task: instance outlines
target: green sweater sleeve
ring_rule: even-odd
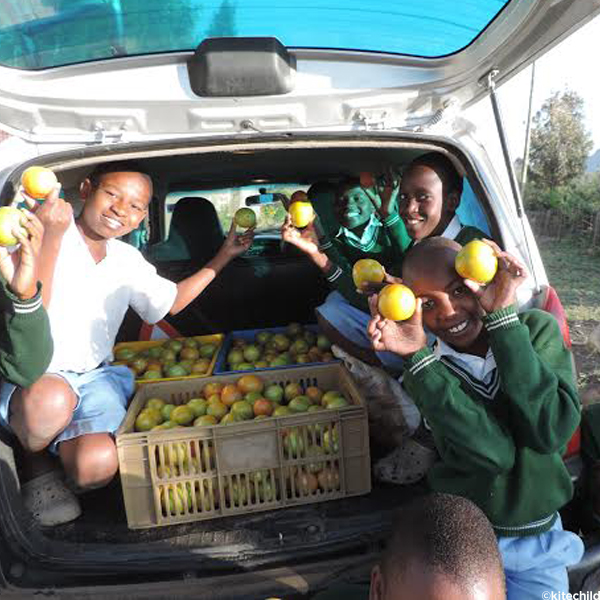
[[[368,303],[367,299],[356,291],[356,286],[353,280],[352,273],[353,266],[347,259],[339,249],[337,244],[328,238],[324,238],[321,243],[320,250],[326,254],[332,264],[325,276],[330,286],[337,291],[349,302],[354,306],[368,312]]]
[[[447,369],[427,347],[412,356],[407,362],[403,384],[431,428],[437,448],[444,463],[460,471],[475,470],[498,474],[512,470],[515,458],[515,448],[511,434],[487,407],[485,403],[479,403],[470,397],[461,387],[460,380]]]
[[[397,212],[394,212],[382,221],[384,228],[386,231],[391,245],[391,249],[394,256],[394,262],[400,261],[412,242],[412,238],[409,236],[404,223]]]
[[[43,306],[40,288],[37,293],[32,299],[24,301],[20,300],[7,289],[6,285],[2,282],[0,289],[0,301],[2,313],[0,320],[0,376],[12,382],[21,387],[27,387],[33,384],[46,370],[52,358],[53,346],[48,316]]]
[[[573,375],[571,356],[564,344],[558,325],[551,315],[539,310],[526,311],[520,319],[512,306],[487,315],[483,320],[489,336],[490,344],[499,371],[501,388],[509,399],[509,408],[513,434],[517,443],[543,454],[548,454],[564,450],[580,421],[580,404]]]

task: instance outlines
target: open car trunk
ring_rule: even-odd
[[[46,529],[38,527],[21,506],[11,439],[4,437],[0,449],[0,522],[12,554],[20,557],[21,565],[16,571],[20,585],[31,586],[56,578],[71,585],[163,580],[168,578],[221,576],[256,568],[296,565],[340,557],[360,557],[378,550],[389,528],[393,511],[403,501],[424,491],[423,485],[398,486],[375,483],[369,495],[261,513],[141,530],[130,530],[127,526],[119,477],[107,487],[81,496],[83,515],[73,523]],[[309,184],[324,180],[332,182],[363,171],[382,171],[387,166],[404,166],[417,155],[434,148],[449,152],[468,176],[470,198],[463,206],[480,220],[473,224],[488,230],[494,238],[507,245],[509,229],[501,231],[482,184],[466,157],[457,149],[432,138],[426,143],[410,135],[380,133],[369,135],[347,135],[248,137],[227,141],[115,145],[109,148],[92,148],[48,156],[35,162],[55,169],[69,199],[77,198],[77,184],[98,161],[132,158],[139,160],[156,179],[155,196],[150,211],[150,246],[164,239],[164,202],[169,190],[211,190],[260,182],[295,182]],[[259,238],[256,252],[236,260],[175,323],[182,336],[284,325],[292,321],[315,322],[314,311],[329,291],[322,276],[307,258],[272,237]],[[168,277],[181,278],[200,265],[167,262],[156,266]],[[25,164],[13,173],[2,191],[4,204],[11,196]],[[136,322],[127,320],[119,339],[136,340]],[[370,456],[377,459],[387,450],[373,445]]]

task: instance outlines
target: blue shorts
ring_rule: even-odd
[[[566,598],[569,591],[567,567],[575,564],[581,560],[584,552],[583,542],[576,534],[563,530],[560,514],[551,529],[542,534],[522,537],[499,537],[498,541],[506,575],[507,600],[538,600],[551,597],[553,592],[564,592]]]
[[[125,416],[128,402],[134,390],[134,376],[131,370],[124,366],[101,366],[91,371],[83,373],[63,371],[54,374],[64,378],[76,395],[78,400],[70,424],[50,443],[49,450],[56,455],[59,442],[94,433],[115,433]],[[1,381],[0,386],[0,425],[9,430],[10,401],[16,386],[8,381]]]
[[[358,346],[372,350],[371,341],[367,332],[367,327],[372,315],[353,306],[337,291],[333,291],[327,297],[325,302],[316,309],[323,318],[327,321],[343,336]],[[390,352],[376,352],[377,356],[383,365],[393,370],[396,374],[400,374],[404,368],[404,360],[397,354]]]

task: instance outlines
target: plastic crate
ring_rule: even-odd
[[[146,380],[147,379],[136,378],[136,384],[139,385],[151,383],[168,382],[204,378],[212,375],[219,355],[225,339],[225,334],[209,334],[211,335],[194,336],[171,338],[170,339],[176,339],[181,341],[186,339],[193,338],[202,343],[213,343],[217,345],[216,350],[210,362],[208,369],[204,372],[182,377],[152,379]],[[157,340],[129,342],[122,342],[115,345],[113,353],[122,348],[129,348],[137,352],[149,348],[161,345],[170,340],[168,339],[161,339]],[[111,364],[127,364],[123,362],[116,360]]]
[[[265,384],[297,382],[305,388],[313,384],[325,390],[338,389],[352,405],[341,409],[321,411],[228,424],[134,433],[134,420],[148,398],[159,397],[172,404],[181,404],[198,395],[208,382],[233,383],[239,375],[216,376],[201,380],[151,384],[139,388],[116,435],[121,480],[128,525],[132,529],[167,525],[263,511],[369,493],[371,488],[367,410],[356,384],[344,366],[338,363],[308,368],[304,367],[260,373]]]
[[[330,364],[334,362],[339,362],[338,358],[328,362],[318,362],[291,364],[279,367],[268,367],[259,369],[245,370],[231,370],[227,369],[227,356],[232,347],[233,340],[237,338],[243,339],[247,341],[251,341],[255,339],[257,334],[262,331],[267,331],[274,334],[286,332],[287,327],[276,327],[274,328],[266,328],[247,330],[241,330],[233,331],[227,334],[218,356],[214,371],[214,374],[239,374],[294,368],[326,364]],[[302,325],[303,328],[318,334],[319,330],[318,325],[314,324]]]

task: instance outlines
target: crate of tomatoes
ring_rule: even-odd
[[[269,510],[368,493],[371,488],[367,409],[354,380],[341,362],[327,365],[281,369],[256,373],[224,375],[186,381],[152,383],[138,388],[116,437],[125,507],[129,528],[145,528]]]

